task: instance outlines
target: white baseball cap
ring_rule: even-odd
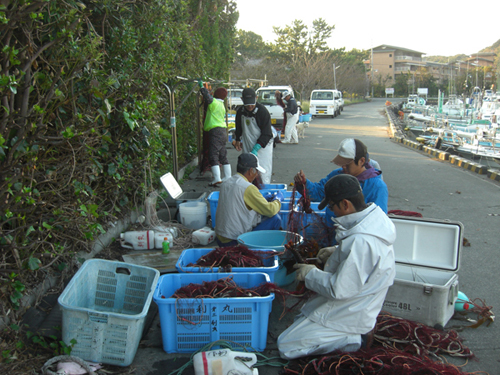
[[[351,138],[347,138],[342,140],[339,146],[338,155],[331,161],[335,164],[341,166],[345,165],[356,159],[356,156],[358,156],[358,160],[362,157],[366,157],[367,151],[366,147],[360,140]]]

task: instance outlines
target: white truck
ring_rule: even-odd
[[[242,96],[243,89],[241,88],[230,88],[228,91],[227,99],[228,103],[228,107],[233,110],[236,110],[239,106],[243,105],[243,102],[241,98]]]
[[[312,116],[330,116],[333,118],[340,114],[343,103],[342,94],[340,91],[332,89],[318,89],[312,91],[310,99],[309,111]]]
[[[293,97],[295,97],[293,90],[291,86],[264,86],[266,87],[261,87],[256,90],[257,101],[265,106],[268,110],[270,114],[271,118],[271,123],[275,128],[278,131],[282,130],[283,124],[283,108],[277,104],[275,96],[275,91],[278,90],[282,92],[287,90],[291,92]],[[300,113],[300,102],[297,102],[298,107]]]

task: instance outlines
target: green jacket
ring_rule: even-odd
[[[219,99],[214,98],[212,102],[208,106],[204,126],[204,131],[208,131],[216,127],[226,127],[226,123],[225,118],[226,113],[225,109],[224,102]]]

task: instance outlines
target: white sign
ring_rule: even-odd
[[[420,96],[420,94],[424,95],[428,95],[428,88],[418,88],[418,91],[417,91]]]
[[[385,93],[388,94],[394,94],[394,88],[385,88]]]

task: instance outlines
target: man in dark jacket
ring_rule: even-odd
[[[287,90],[282,93],[277,89],[275,93],[277,101],[279,105],[284,106],[284,114],[285,118],[284,125],[286,122],[285,129],[285,137],[282,143],[285,144],[298,144],[298,136],[296,128],[296,124],[299,116],[298,107],[296,100],[291,96],[291,92]]]
[[[238,109],[235,121],[235,139],[232,144],[237,150],[246,153],[252,153],[258,157],[260,164],[266,172],[261,174],[263,184],[271,184],[273,148],[273,137],[270,114],[265,106],[256,101],[256,92],[251,88],[244,88],[242,96],[243,106]]]

